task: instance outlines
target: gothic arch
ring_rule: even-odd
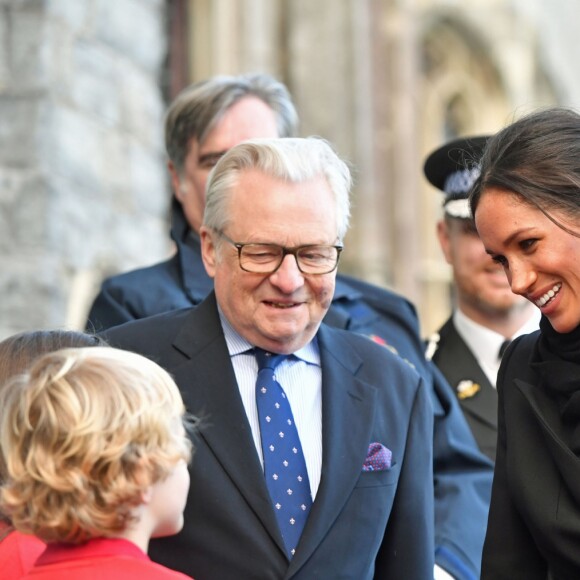
[[[510,106],[498,67],[494,64],[492,52],[481,35],[468,22],[446,14],[437,14],[427,19],[419,39],[421,90],[422,99],[419,114],[420,140],[422,151],[422,160],[432,150],[447,140],[464,135],[494,132],[503,125],[510,111]],[[433,330],[448,316],[452,300],[449,268],[442,257],[435,234],[435,224],[440,215],[441,198],[434,189],[423,180],[421,211],[422,233],[423,278],[421,282],[421,317],[426,330]]]
[[[529,108],[557,102],[556,92],[539,56],[541,40],[531,20],[515,29],[508,24],[516,17],[507,11],[494,15],[495,20],[482,25],[468,12],[458,14],[439,10],[426,14],[418,39],[421,71],[421,107],[418,113],[422,158],[442,143],[457,136],[493,133]],[[435,223],[440,214],[441,197],[424,180],[421,195],[422,244],[421,252],[424,257],[420,310],[424,326],[427,330],[435,329],[449,315],[452,299],[449,269],[443,260],[435,234]],[[499,23],[506,24],[499,32]]]
[[[465,134],[497,130],[504,122],[511,109],[498,67],[494,63],[491,51],[477,31],[466,22],[447,16],[441,16],[431,20],[423,32],[420,43],[423,106],[421,113],[424,133],[423,142],[429,150],[444,141]]]

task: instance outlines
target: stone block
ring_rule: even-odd
[[[65,176],[79,187],[91,189],[98,188],[100,182],[103,178],[103,129],[96,119],[89,117],[74,109],[52,103],[48,107],[46,122],[40,129],[39,145],[41,160],[46,171],[56,175]]]
[[[168,187],[168,177],[162,160],[156,153],[136,142],[131,142],[129,146],[129,153],[127,169],[131,185],[132,201],[134,210],[158,216],[164,212],[169,206],[170,195]]]
[[[48,197],[46,181],[35,169],[8,169],[0,167],[0,233],[0,254],[4,256],[13,256],[17,259],[20,253],[28,251],[33,252],[44,246],[47,237],[50,201]]]
[[[99,2],[96,7],[96,13],[94,26],[95,32],[95,38],[114,48],[117,52],[142,67],[150,74],[158,74],[159,69],[165,57],[166,39],[166,3],[160,0],[125,0],[121,2]]]
[[[122,123],[120,101],[120,89],[123,83],[118,62],[118,55],[108,47],[85,39],[78,39],[71,48],[71,77],[69,81],[69,91],[68,96],[75,108],[97,118],[102,123],[111,127],[119,127]]]
[[[7,64],[10,77],[10,82],[7,88],[11,92],[21,92],[25,90],[36,90],[41,87],[45,87],[47,82],[45,62],[43,58],[43,52],[45,48],[45,41],[46,21],[43,10],[34,3],[25,3],[11,10],[9,15],[6,40],[8,55]]]
[[[35,162],[37,147],[37,130],[39,122],[43,114],[43,107],[42,94],[29,94],[9,96],[0,94],[0,114],[2,118],[0,125],[0,166],[27,166]]]
[[[9,89],[10,81],[9,56],[9,18],[6,17],[7,11],[5,8],[3,13],[2,10],[3,10],[0,4],[0,95]]]
[[[162,153],[164,144],[163,128],[165,105],[158,82],[149,75],[145,75],[142,69],[133,66],[129,67],[125,63],[122,67],[119,83],[117,84],[120,101],[122,125],[122,129],[137,137],[144,145]]]
[[[63,328],[66,312],[66,295],[62,292],[65,286],[59,270],[55,268],[55,261],[41,253],[32,254],[24,252],[20,252],[12,259],[3,258],[0,267],[0,295],[7,298],[0,300],[0,338],[18,331],[46,328]]]
[[[46,3],[46,15],[47,19],[57,21],[65,25],[66,27],[76,31],[82,31],[86,29],[89,23],[90,17],[93,11],[94,1],[90,0],[58,0]]]

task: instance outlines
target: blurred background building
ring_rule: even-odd
[[[0,338],[21,330],[50,327],[82,327],[89,306],[103,277],[161,260],[171,252],[167,234],[170,193],[163,142],[163,114],[168,102],[185,85],[218,73],[269,72],[288,85],[301,118],[301,134],[327,137],[355,169],[353,223],[340,269],[400,292],[417,304],[425,336],[447,317],[451,305],[450,274],[435,237],[435,222],[440,213],[441,197],[423,178],[422,165],[426,154],[449,138],[498,130],[511,120],[535,108],[555,104],[580,108],[580,44],[577,38],[580,2],[573,0],[0,0]]]

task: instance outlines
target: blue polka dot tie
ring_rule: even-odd
[[[256,386],[256,397],[260,428],[266,482],[281,532],[290,558],[294,555],[312,503],[309,481],[302,449],[289,402],[282,387],[277,381],[274,373],[276,366],[291,355],[276,355],[256,348],[255,353],[259,368]]]

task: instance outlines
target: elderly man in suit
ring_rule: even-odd
[[[323,139],[288,139],[253,140],[236,146],[223,156],[209,179],[203,225],[200,230],[202,257],[216,288],[198,307],[164,314],[114,327],[105,334],[111,344],[150,356],[174,375],[190,411],[204,417],[197,442],[183,532],[174,538],[154,541],[149,549],[153,558],[199,579],[279,579],[348,578],[354,580],[398,578],[424,580],[433,576],[434,554],[432,447],[433,414],[428,390],[420,376],[400,358],[368,338],[320,324],[332,301],[337,265],[348,223],[350,175],[346,166]],[[268,410],[261,405],[272,393],[279,393]],[[283,359],[264,372],[262,360]],[[285,457],[277,453],[292,438]],[[280,491],[279,482],[288,476]]]
[[[477,233],[468,204],[469,190],[479,175],[479,161],[487,140],[488,136],[474,136],[452,140],[433,151],[425,161],[424,172],[429,182],[444,194],[443,208],[444,216],[437,224],[437,233],[444,256],[452,268],[454,294],[456,302],[453,314],[429,340],[428,355],[439,368],[455,391],[462,409],[481,451],[494,461],[496,453],[498,396],[495,388],[497,375],[503,351],[514,337],[537,330],[539,322],[539,310],[523,298],[512,293],[502,267],[492,261]]]

